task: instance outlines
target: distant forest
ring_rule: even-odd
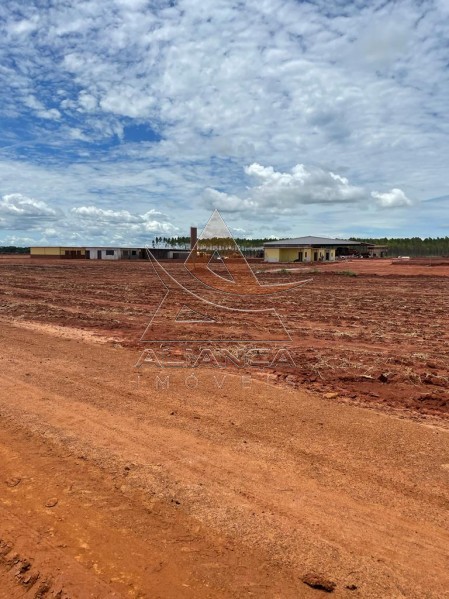
[[[172,247],[188,249],[190,248],[190,236],[185,236],[183,237],[174,237],[170,238],[162,237],[156,237],[152,243],[153,247],[160,248],[172,248]],[[273,238],[250,239],[240,238],[234,238],[237,245],[241,248],[258,248],[263,246],[264,242],[273,241]],[[220,245],[220,241],[217,237],[217,245]]]
[[[407,256],[411,256],[415,257],[424,256],[449,256],[449,237],[445,237],[429,238],[421,239],[420,237],[404,238],[351,238],[351,240],[360,241],[381,245],[386,245],[388,248],[388,257]]]
[[[31,251],[29,247],[7,246],[0,246],[0,254],[27,254]]]

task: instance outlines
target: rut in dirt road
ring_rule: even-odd
[[[202,383],[194,392],[174,378],[168,391],[156,393],[151,372],[147,372],[138,388],[131,371],[136,357],[134,351],[56,337],[3,325],[0,413],[7,431],[18,429],[51,446],[56,471],[65,451],[70,461],[60,472],[60,489],[48,489],[41,498],[44,503],[53,496],[60,499],[54,508],[39,507],[35,523],[53,517],[53,534],[69,536],[62,553],[77,556],[84,568],[120,593],[124,583],[110,575],[118,556],[111,555],[109,565],[102,563],[102,534],[109,529],[111,546],[120,545],[127,537],[143,560],[150,549],[151,564],[157,561],[158,548],[151,539],[153,530],[133,524],[132,513],[161,514],[165,522],[162,535],[179,570],[174,587],[193,590],[196,596],[220,595],[237,596],[250,588],[260,596],[298,597],[317,592],[301,581],[307,573],[315,573],[334,583],[337,596],[350,596],[355,585],[362,596],[444,597],[449,584],[446,551],[449,544],[447,468],[449,461],[448,432],[354,407],[331,402],[297,390],[289,391],[255,382],[249,389],[243,389],[238,378],[231,375],[219,391],[207,369],[197,373]],[[89,528],[90,542],[79,538],[64,510],[74,510],[72,490],[92,512],[88,520],[77,513],[75,521],[103,522],[116,491],[130,511],[125,536],[118,525]],[[93,468],[89,476],[95,480],[104,475],[104,493],[88,492],[74,472],[80,467]],[[147,580],[134,573],[136,593],[150,594]],[[27,487],[21,483],[7,493],[24,493]],[[184,543],[166,541],[178,535],[181,526]],[[23,473],[15,469],[7,476],[23,478]],[[69,492],[71,476],[79,481]]]

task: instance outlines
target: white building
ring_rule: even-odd
[[[86,247],[85,254],[86,259],[97,260],[110,260],[133,259],[145,258],[147,257],[145,249],[139,248],[130,248],[108,247]]]
[[[97,260],[118,260],[122,258],[122,248],[112,247],[108,248],[102,247],[86,247],[85,254],[86,252],[86,259]]]

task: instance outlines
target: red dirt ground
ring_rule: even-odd
[[[273,304],[294,339],[289,348],[295,363],[295,368],[277,368],[269,371],[270,379],[289,384],[323,392],[336,392],[341,400],[412,414],[416,417],[431,416],[447,417],[449,396],[449,267],[437,267],[392,265],[390,260],[354,260],[349,263],[280,269],[271,265],[254,265],[262,284],[298,281],[311,278],[311,282],[269,300],[265,297],[241,298],[240,307],[257,309]],[[139,340],[166,291],[148,263],[103,263],[10,259],[1,262],[0,297],[0,317],[27,326],[33,323],[65,327],[111,339],[126,347],[142,348]],[[183,264],[164,264],[182,281],[188,281]],[[219,300],[234,305],[223,293]],[[359,276],[348,276],[348,271]],[[239,324],[230,322],[231,328]]]
[[[261,369],[195,369],[196,385],[187,384],[184,370],[156,371],[148,366],[137,372],[134,366],[142,350],[139,339],[165,292],[148,263],[65,262],[2,258],[0,270],[0,598],[170,597],[320,597],[325,593],[302,582],[315,579],[334,583],[336,597],[449,597],[448,554],[449,459],[448,428],[448,266],[392,265],[386,260],[359,261],[277,273],[274,265],[253,265],[262,283],[290,282],[312,277],[312,282],[272,299],[293,337],[289,347],[296,364],[270,368],[265,379]],[[267,297],[243,298],[240,303],[245,309],[266,306]],[[168,271],[183,279],[182,264],[171,264]]]

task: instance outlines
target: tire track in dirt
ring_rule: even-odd
[[[103,581],[122,597],[176,599],[181,596],[186,599],[236,597],[247,588],[255,591],[271,589],[274,596],[297,598],[299,582],[289,579],[288,572],[272,571],[250,552],[237,551],[232,541],[203,528],[199,521],[186,517],[176,504],[165,504],[144,493],[125,485],[129,471],[125,468],[119,475],[111,477],[103,468],[99,469],[83,456],[78,458],[50,439],[32,434],[28,429],[0,418],[0,503],[2,507],[0,522],[0,538],[14,539],[7,544],[11,546],[23,537],[23,553],[7,550],[14,563],[23,555],[31,565],[29,574],[39,573],[39,581],[46,579],[54,582],[55,574],[63,578],[64,588],[69,588],[73,575],[79,587],[69,596],[73,599],[92,597],[90,578],[99,584]],[[23,596],[18,590],[23,587],[16,576],[17,567],[12,571],[0,568],[0,580],[5,581],[0,588],[0,598]],[[10,525],[21,520],[28,534],[17,533]],[[104,588],[96,597],[110,597]],[[238,573],[238,578],[229,577],[229,571]],[[40,541],[33,545],[33,537]]]
[[[64,599],[88,597],[97,598],[119,599],[120,595],[102,581],[91,574],[73,560],[67,559],[62,552],[42,538],[37,531],[33,530],[26,521],[22,521],[0,505],[0,574],[2,575],[4,587],[0,591],[0,596],[4,597],[17,596],[27,596],[37,599]]]
[[[121,472],[127,463],[131,465],[123,487],[146,489],[162,502],[174,502],[187,514],[193,515],[211,530],[221,530],[270,557],[294,571],[319,566],[337,580],[341,589],[352,576],[366,597],[378,597],[402,589],[397,596],[442,597],[448,585],[446,549],[449,538],[442,525],[447,522],[447,494],[444,490],[445,472],[429,462],[429,458],[449,461],[447,447],[431,430],[350,407],[321,402],[299,392],[287,393],[260,385],[244,394],[234,380],[221,396],[208,383],[196,393],[180,387],[171,390],[169,396],[160,397],[137,390],[124,376],[131,353],[56,339],[46,344],[47,336],[18,330],[10,331],[15,349],[4,348],[3,361],[1,415],[82,454],[111,473]],[[42,375],[36,352],[41,345],[54,360]],[[427,497],[413,487],[413,478],[426,484]],[[22,355],[26,368],[19,363]]]

